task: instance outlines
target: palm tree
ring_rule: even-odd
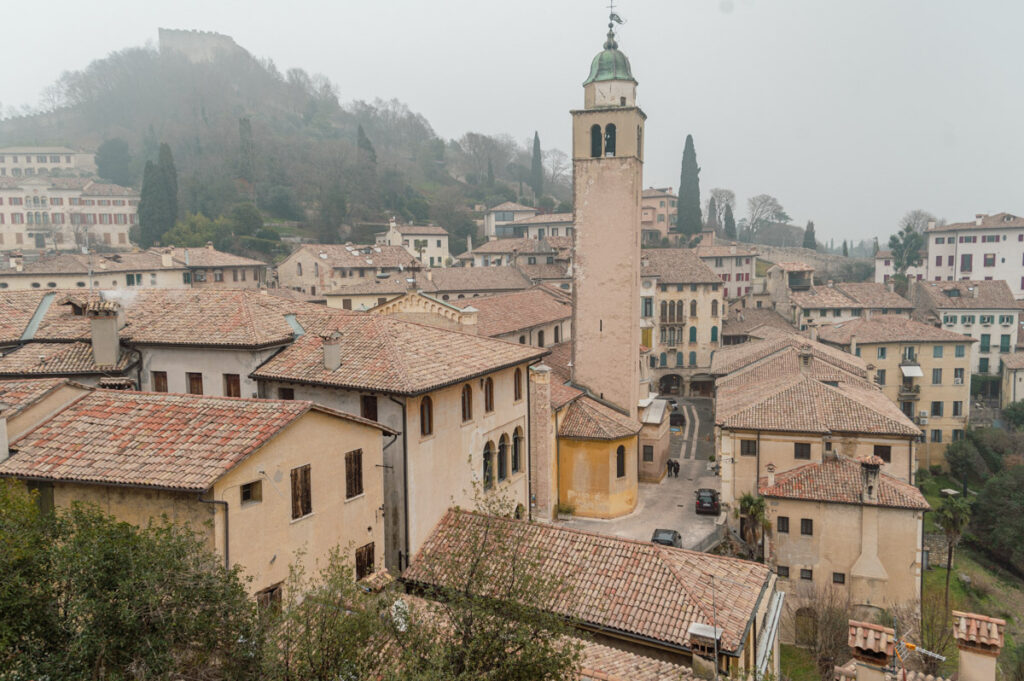
[[[765,498],[748,493],[742,495],[739,501],[739,505],[734,511],[734,516],[741,519],[741,528],[743,540],[747,545],[748,552],[752,560],[756,557],[762,532],[770,530],[770,524],[766,516]]]
[[[944,531],[947,542],[947,571],[945,589],[945,610],[949,611],[949,599],[950,577],[953,570],[953,559],[955,546],[959,543],[963,533],[969,523],[971,511],[970,504],[963,496],[945,496],[936,513],[936,522]]]
[[[423,253],[428,245],[428,240],[424,239],[414,239],[414,250],[418,253],[419,259],[422,264],[423,258]]]

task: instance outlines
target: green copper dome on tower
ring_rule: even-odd
[[[615,80],[619,80],[636,82],[632,75],[629,60],[618,48],[611,21],[608,25],[609,29],[603,51],[597,54],[593,59],[589,75],[583,85],[587,85],[593,82]]]

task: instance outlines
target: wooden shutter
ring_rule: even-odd
[[[188,385],[188,390],[190,394],[203,395],[203,379],[201,373],[190,373],[187,373]]]
[[[232,397],[240,397],[240,376],[237,374],[224,374],[225,386],[225,396]]]
[[[360,449],[346,453],[345,458],[346,490],[346,498],[351,498],[363,494],[362,462],[362,450]]]
[[[312,513],[311,498],[311,483],[310,466],[306,465],[291,470],[292,519],[295,519]]]
[[[167,373],[163,371],[154,371],[152,374],[154,392],[168,392]]]
[[[301,506],[301,490],[300,473],[301,469],[293,469],[291,472],[291,487],[292,517],[293,519],[301,517],[302,513]]]
[[[372,542],[356,549],[356,577],[357,581],[362,579],[372,574],[374,565],[374,545]]]

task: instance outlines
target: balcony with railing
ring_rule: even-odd
[[[898,399],[901,401],[915,401],[920,399],[920,385],[915,385],[904,383],[899,387],[898,394]]]

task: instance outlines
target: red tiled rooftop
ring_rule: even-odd
[[[806,464],[775,475],[775,485],[768,486],[766,476],[759,479],[759,492],[763,497],[859,505],[867,502],[862,501],[863,483],[861,462],[840,456],[820,463]],[[916,487],[883,473],[879,473],[877,493],[878,501],[875,505],[886,507],[919,510],[929,510],[930,506]]]
[[[584,396],[572,403],[562,418],[559,428],[558,437],[581,440],[617,440],[635,435],[642,429],[640,423],[588,396]]]
[[[958,644],[970,644],[998,650],[1004,646],[1004,629],[1006,624],[1005,620],[977,614],[955,611],[951,612],[953,619],[953,635]]]
[[[484,297],[448,301],[459,308],[472,307],[477,309],[478,334],[492,337],[568,319],[572,314],[572,306],[537,286],[528,290]]]
[[[131,352],[121,351],[116,365],[97,365],[94,360],[91,344],[86,342],[73,342],[71,343],[28,343],[0,357],[0,377],[9,376],[61,376],[95,374],[120,374],[135,362]]]
[[[69,383],[68,379],[60,378],[38,378],[36,379],[10,379],[0,381],[0,404],[4,405],[3,412],[4,418],[9,418],[35,403],[58,388]]]

